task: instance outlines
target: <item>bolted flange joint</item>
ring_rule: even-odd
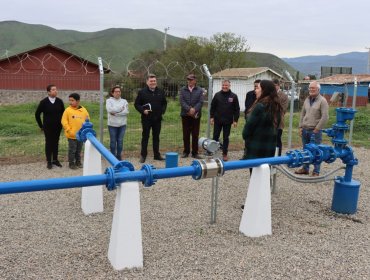
[[[305,163],[310,163],[312,157],[313,157],[310,151],[308,150],[302,150],[304,151],[297,150],[287,151],[286,155],[290,157],[292,161],[288,164],[289,169],[290,168],[293,168],[298,167]]]
[[[154,178],[153,172],[152,171],[156,168],[152,165],[148,164],[144,164],[141,169],[141,170],[145,171],[146,175],[146,177],[144,181],[143,180],[144,187],[150,187],[155,184],[155,182],[158,180]]]
[[[114,164],[114,168],[113,166],[115,172],[130,171],[134,171],[135,169],[133,165],[133,164],[128,161],[121,161],[115,165]]]
[[[106,167],[105,174],[107,175],[107,179],[106,188],[110,191],[115,190],[117,186],[117,185],[115,181],[115,172],[113,167],[108,167],[107,169]]]

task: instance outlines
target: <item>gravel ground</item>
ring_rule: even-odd
[[[278,192],[272,195],[272,235],[258,238],[248,238],[238,231],[242,213],[240,207],[245,199],[250,173],[246,170],[228,171],[219,181],[219,198],[216,224],[210,225],[211,179],[197,181],[186,177],[162,180],[150,189],[141,189],[141,198],[144,269],[115,271],[110,264],[107,255],[115,197],[115,192],[104,191],[104,213],[85,216],[80,209],[81,189],[73,189],[6,195],[0,195],[0,279],[370,279],[370,197],[368,168],[370,156],[370,150],[356,147],[355,152],[361,163],[355,167],[353,177],[361,182],[358,210],[355,215],[337,214],[330,210],[332,198],[333,181],[314,184],[300,184],[292,181],[278,173]],[[65,162],[63,167],[47,170],[44,162],[14,165],[0,166],[0,182],[82,175],[82,170],[69,170]],[[323,171],[332,170],[342,164],[337,160],[334,164],[321,166]],[[190,165],[191,159],[181,159],[179,165]],[[148,160],[158,168],[164,167],[164,163]],[[241,152],[231,154],[231,161],[240,158]],[[137,158],[128,159],[134,164],[136,169],[140,168]]]

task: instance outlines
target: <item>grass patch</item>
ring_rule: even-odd
[[[0,156],[2,158],[21,157],[27,157],[44,158],[44,136],[38,127],[34,117],[34,113],[37,107],[36,103],[29,104],[0,106],[0,113]],[[162,123],[161,138],[160,148],[162,152],[171,151],[181,151],[183,146],[182,141],[182,131],[180,115],[180,107],[178,101],[168,100],[168,107]],[[124,140],[124,151],[126,155],[131,154],[138,155],[140,151],[141,135],[141,119],[140,115],[134,108],[133,103],[129,104],[130,113],[128,119],[128,124]],[[370,108],[366,107],[360,107],[355,117],[352,145],[370,148]],[[230,136],[230,150],[242,150],[244,145],[241,134],[245,123],[242,113],[237,128],[232,128]],[[81,104],[88,110],[97,135],[100,136],[99,113],[100,112],[99,103],[84,103],[82,100]],[[292,139],[292,147],[301,148],[301,141],[298,134],[299,112],[295,112],[293,116]],[[103,144],[109,148],[109,137],[107,127],[107,117],[104,107],[103,128]],[[207,124],[207,108],[204,106],[201,122],[201,129],[200,136],[206,136]],[[62,131],[60,142],[60,154],[66,156],[67,152],[67,141]],[[283,142],[286,147],[288,140],[289,118],[289,113],[285,117],[285,127],[283,135]],[[330,108],[330,118],[327,127],[331,127],[336,120],[335,112],[335,108]],[[324,135],[324,143],[330,144],[330,139]],[[151,138],[147,149],[151,152]],[[346,137],[348,140],[348,133],[346,133]]]

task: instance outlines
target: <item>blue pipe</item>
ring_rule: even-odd
[[[38,191],[51,190],[61,189],[90,186],[106,184],[107,180],[107,176],[104,174],[101,175],[81,176],[76,177],[60,178],[39,180],[25,181],[10,182],[4,183],[0,183],[0,194],[4,194],[17,193]]]
[[[349,127],[344,122],[348,120],[352,120],[356,111],[348,108],[337,108],[337,123],[332,128],[323,130],[332,140],[334,147],[326,145],[317,145],[313,143],[306,144],[303,151],[294,150],[287,152],[286,156],[254,159],[238,161],[223,162],[223,171],[250,168],[266,164],[275,165],[282,164],[286,164],[290,167],[298,167],[305,163],[320,163],[324,161],[330,163],[340,157],[345,165],[346,163],[346,168],[344,177],[338,177],[335,182],[332,209],[337,212],[344,213],[355,213],[357,206],[358,192],[360,183],[352,179],[353,166],[358,164],[358,160],[354,156],[352,148],[346,145],[347,141],[343,138],[344,132]],[[117,160],[95,137],[96,133],[92,128],[92,124],[87,120],[76,136],[77,140],[85,142],[88,139],[91,143],[112,166],[107,168],[104,175],[98,175],[28,181],[18,182],[0,183],[0,194],[62,189],[68,188],[92,186],[105,184],[109,190],[114,190],[119,183],[130,181],[139,181],[143,182],[145,186],[151,186],[159,179],[171,178],[185,176],[191,176],[195,179],[201,178],[202,171],[201,161],[193,161],[191,166],[157,169],[150,165],[146,164],[142,166],[141,170],[135,171],[133,166],[130,162]]]
[[[120,162],[104,145],[97,140],[93,133],[89,132],[85,134],[87,138],[91,143],[101,154],[110,164],[114,166],[118,164]]]

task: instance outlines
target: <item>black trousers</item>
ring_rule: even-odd
[[[184,147],[184,151],[182,151],[186,154],[190,154],[190,135],[192,138],[192,150],[191,152],[193,156],[198,154],[198,142],[200,126],[200,118],[195,119],[195,118],[188,116],[183,116],[182,119],[183,139]]]
[[[282,152],[282,134],[283,130],[282,129],[278,129],[277,132],[277,142],[278,152],[278,156],[281,156]]]
[[[150,130],[152,129],[153,149],[154,157],[158,157],[160,156],[159,147],[160,139],[159,139],[161,128],[161,120],[142,120],[142,130],[141,151],[141,156],[145,158],[146,158],[147,154],[147,148],[150,134]]]
[[[60,138],[61,128],[62,127],[58,128],[53,127],[53,128],[44,127],[45,143],[45,153],[47,161],[50,162],[58,160],[59,139]]]
[[[215,122],[214,124],[213,139],[214,140],[218,142],[219,142],[219,138],[222,130],[223,132],[223,137],[222,150],[224,155],[227,155],[228,151],[229,141],[229,137],[231,129],[231,124],[220,124]]]

